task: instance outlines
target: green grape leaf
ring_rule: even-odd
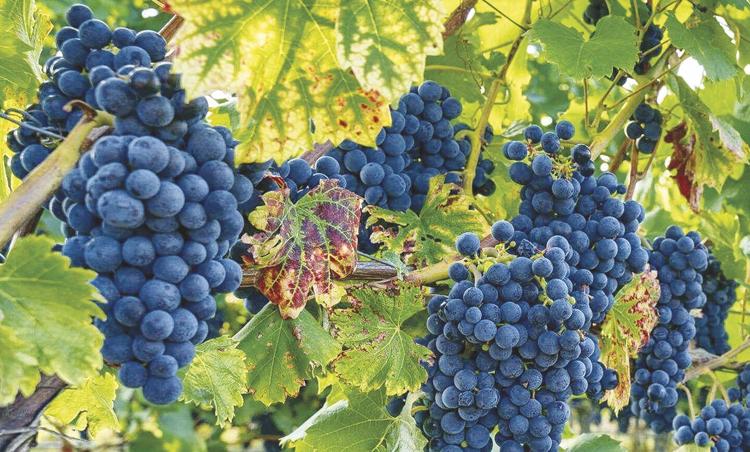
[[[738,133],[729,123],[713,114],[701,100],[698,94],[694,91],[679,77],[670,77],[670,84],[673,90],[679,96],[680,105],[684,111],[689,122],[688,129],[684,134],[685,140],[692,140],[689,146],[685,146],[681,155],[676,155],[677,162],[670,162],[671,166],[684,165],[683,171],[693,184],[700,186],[705,185],[721,190],[727,178],[731,174],[739,167],[747,162],[750,149]]]
[[[209,93],[217,89],[237,94],[240,119],[236,163],[261,161],[273,158],[280,162],[312,148],[314,142],[322,143],[329,140],[337,144],[347,137],[365,145],[374,145],[375,137],[381,128],[390,124],[389,99],[384,99],[378,91],[364,89],[351,71],[338,66],[336,24],[340,11],[338,2],[317,2],[313,0],[289,0],[248,2],[237,0],[210,3],[200,0],[172,0],[169,7],[186,21],[174,39],[177,44],[175,71],[182,73],[183,84],[194,93]],[[391,12],[386,19],[396,21],[397,17]]]
[[[635,357],[640,347],[646,343],[652,330],[658,322],[658,315],[656,309],[656,304],[659,298],[660,288],[656,272],[650,270],[638,275],[629,283],[618,292],[615,302],[602,327],[599,341],[601,349],[601,361],[606,367],[615,369],[619,376],[618,386],[612,390],[607,391],[603,399],[616,413],[628,404],[630,396],[630,360]]]
[[[461,99],[462,103],[480,103],[484,98],[481,87],[489,80],[489,71],[499,69],[505,61],[504,55],[497,53],[493,54],[491,62],[484,59],[480,52],[481,43],[476,30],[482,26],[496,24],[496,16],[492,13],[477,13],[474,18],[461,27],[461,33],[456,33],[450,36],[445,40],[443,54],[428,57],[424,75],[426,79],[437,81],[441,85],[449,87],[453,96]]]
[[[730,78],[737,74],[739,68],[736,61],[737,49],[714,16],[709,13],[704,14],[696,10],[686,23],[682,24],[673,13],[669,13],[665,25],[673,44],[677,47],[685,50],[688,54],[696,59],[705,69],[707,77],[714,80],[721,80]]]
[[[267,405],[278,402],[282,402],[289,396],[295,396],[305,381],[314,377],[339,354],[341,347],[318,323],[308,311],[303,310],[297,318],[284,321],[275,305],[268,304],[251,319],[235,337],[241,340],[238,348],[245,353],[250,370],[247,377],[249,390],[255,399]]]
[[[50,404],[45,410],[45,415],[55,420],[62,425],[71,425],[78,431],[87,430],[94,437],[103,430],[119,431],[120,426],[113,406],[118,385],[116,377],[109,372],[87,378],[81,385],[64,389]]]
[[[238,342],[226,336],[221,336],[196,346],[196,356],[185,372],[183,379],[183,390],[182,399],[195,404],[212,406],[220,426],[230,425],[235,413],[235,408],[243,405],[243,394],[247,392],[246,382],[249,369],[245,356],[242,350],[237,349]]]
[[[93,271],[69,267],[69,260],[60,254],[51,252],[54,241],[42,236],[29,236],[17,241],[11,251],[6,263],[0,267],[0,311],[3,315],[2,325],[13,330],[17,340],[27,344],[18,350],[14,360],[4,363],[6,371],[20,372],[28,376],[27,370],[17,370],[29,365],[29,360],[23,356],[31,355],[37,362],[36,370],[48,374],[56,374],[69,384],[82,384],[85,379],[96,374],[103,364],[100,350],[103,340],[102,335],[92,323],[92,318],[104,318],[104,312],[91,300],[101,298],[94,286],[89,283],[96,275]],[[18,381],[9,381],[2,386],[0,399],[7,399],[9,393],[15,394],[19,389],[28,390],[30,380],[26,378]]]
[[[531,40],[541,43],[544,50],[544,56],[551,62],[556,64],[562,72],[576,78],[611,76],[613,67],[627,69],[633,68],[638,59],[638,47],[637,30],[622,17],[609,15],[603,18],[597,23],[595,32],[589,40],[585,40],[582,34],[574,29],[547,19],[542,19],[534,23],[530,31]]]
[[[376,226],[371,236],[372,243],[380,243],[390,250],[408,254],[410,262],[416,265],[436,263],[455,253],[454,245],[455,237],[464,232],[473,232],[480,234],[488,228],[487,224],[481,214],[472,207],[470,198],[465,196],[462,190],[454,184],[444,183],[444,177],[433,177],[430,181],[430,188],[424,206],[418,215],[412,210],[400,212],[373,206],[366,207],[371,216],[366,220],[369,227],[381,221],[399,226],[397,230]]]
[[[428,376],[420,361],[429,359],[430,351],[426,347],[416,344],[411,336],[402,329],[405,321],[423,309],[423,295],[420,288],[408,285],[401,285],[396,292],[377,291],[369,288],[355,290],[351,293],[353,308],[336,310],[331,317],[332,324],[336,327],[337,337],[344,347],[344,352],[335,365],[336,371],[346,383],[364,392],[375,390],[385,386],[387,394],[401,394],[408,390],[416,391]]]
[[[244,239],[250,246],[243,258],[248,265],[259,270],[258,289],[273,303],[278,305],[284,318],[295,318],[304,308],[312,291],[316,297],[335,296],[333,277],[343,278],[351,274],[356,264],[356,254],[362,199],[355,194],[340,187],[336,180],[325,180],[295,203],[290,198],[290,192],[281,178],[276,179],[285,188],[262,195],[265,205],[257,208],[250,215],[250,221],[260,232]]]
[[[435,0],[407,0],[399,2],[397,7],[393,2],[386,0],[348,0],[341,3],[341,8],[336,26],[338,60],[342,66],[352,69],[355,76],[365,89],[376,90],[389,99],[396,99],[408,90],[413,82],[421,80],[424,72],[426,56],[442,54],[443,43],[442,36],[444,14],[442,10],[442,2]]]
[[[593,433],[584,433],[586,434],[577,435],[574,439],[564,441],[562,445],[564,451],[569,452],[625,452],[619,441],[605,434]]]
[[[348,399],[325,406],[293,432],[282,439],[282,445],[294,447],[297,452],[328,450],[345,450],[349,452],[394,451],[413,451],[422,450],[426,445],[426,440],[418,428],[411,414],[411,408],[416,397],[411,393],[400,415],[394,418],[384,409],[388,399],[384,390],[362,394],[354,392]]]
[[[13,401],[19,391],[27,396],[33,392],[40,379],[34,347],[17,336],[13,329],[2,324],[2,313],[0,313],[0,406],[7,405]]]
[[[43,47],[44,40],[52,27],[48,17],[37,10],[35,0],[0,0],[0,30],[3,30],[3,38],[0,44],[0,61],[4,61],[0,68],[0,107],[7,108],[6,102],[10,100],[13,106],[24,106],[34,97],[37,87],[43,78],[39,60]]]

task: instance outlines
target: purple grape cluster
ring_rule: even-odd
[[[724,275],[719,261],[709,250],[708,266],[703,275],[703,290],[706,296],[706,302],[701,311],[701,316],[695,317],[696,335],[695,339],[697,346],[717,355],[725,353],[731,349],[728,340],[729,336],[724,325],[730,309],[736,300],[736,291],[738,284],[735,280],[729,279]]]
[[[508,254],[515,231],[510,223],[501,221],[492,226],[492,235],[499,243],[500,257],[490,264],[480,251],[480,240],[475,234],[461,234],[456,241],[457,250],[467,258],[451,265],[449,275],[454,283],[448,295],[436,295],[428,303],[428,345],[436,359],[428,368],[429,379],[422,389],[426,394],[428,409],[417,416],[423,432],[430,438],[429,451],[492,450],[491,432],[498,428],[494,442],[504,451],[557,450],[570,411],[567,402],[572,395],[585,394],[589,379],[596,369],[592,360],[597,347],[595,341],[585,334],[586,317],[570,296],[573,286],[569,261],[573,250],[564,237],[554,236],[531,257]],[[477,259],[482,259],[484,271],[479,278],[473,279],[476,272],[469,269]]]
[[[689,417],[684,415],[679,415],[674,418],[673,427],[675,431],[673,439],[677,445],[694,444],[700,447],[710,447],[711,452],[742,452],[750,449],[750,409],[739,403],[728,405],[726,401],[720,399],[713,401],[702,409],[699,416],[691,421]]]
[[[99,109],[94,90],[97,81],[118,74],[124,75],[137,66],[147,67],[164,59],[166,54],[166,41],[156,32],[149,30],[137,32],[127,28],[117,28],[113,30],[104,22],[94,17],[92,11],[85,5],[77,4],[70,7],[66,14],[68,25],[59,30],[55,37],[57,52],[44,63],[44,70],[49,79],[38,87],[38,102],[26,108],[23,120],[26,124],[63,138],[77,123],[84,113],[80,108],[74,108],[69,112],[63,108],[73,100],[84,101],[93,107]],[[57,145],[56,140],[27,127],[22,126],[7,134],[6,143],[14,154],[11,160],[11,171],[17,178],[22,179],[51,153]]]
[[[639,352],[635,364],[634,382],[631,388],[631,410],[633,414],[644,420],[655,433],[670,431],[676,413],[675,408],[678,401],[677,384],[684,379],[685,371],[691,364],[691,358],[688,352],[689,343],[696,336],[695,322],[689,311],[703,307],[706,300],[702,287],[703,275],[708,265],[708,254],[697,232],[684,233],[678,226],[670,226],[663,237],[655,238],[649,261],[651,267],[657,271],[661,291],[657,306],[659,324],[652,330],[648,341]]]
[[[63,181],[62,190],[52,199],[57,207],[50,209],[68,224],[62,253],[70,258],[73,265],[90,268],[99,274],[93,283],[108,302],[101,305],[108,319],[95,322],[106,337],[101,352],[108,365],[119,366],[119,377],[125,387],[143,387],[144,398],[155,404],[167,404],[176,400],[183,389],[176,372],[192,361],[196,345],[204,341],[209,332],[208,322],[216,313],[215,294],[237,290],[243,275],[240,265],[224,257],[244,229],[244,219],[237,207],[249,201],[254,191],[252,181],[233,170],[235,141],[227,129],[206,124],[207,102],[202,98],[187,101],[177,75],[170,73],[170,63],[161,63],[151,67],[151,52],[126,45],[114,58],[115,68],[102,64],[91,69],[88,81],[94,91],[93,105],[115,116],[114,134],[99,138]],[[153,49],[154,59],[163,58],[163,50]],[[127,59],[117,58],[129,49]]]

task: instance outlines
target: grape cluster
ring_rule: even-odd
[[[696,342],[697,346],[717,355],[725,353],[731,348],[728,342],[728,334],[724,325],[731,307],[736,300],[736,289],[738,285],[736,281],[727,278],[722,271],[721,264],[709,250],[708,266],[703,275],[703,290],[706,296],[706,302],[702,309],[702,316],[695,318],[696,334]]]
[[[85,5],[75,4],[65,13],[68,25],[57,32],[55,41],[58,52],[44,63],[44,70],[49,79],[40,85],[38,91],[38,103],[27,108],[24,117],[24,122],[37,128],[51,132],[58,136],[65,136],[77,123],[83,114],[81,108],[74,108],[69,112],[63,108],[73,100],[84,101],[95,108],[99,108],[94,89],[97,81],[119,74],[125,74],[136,66],[149,66],[164,59],[166,52],[166,41],[156,32],[149,30],[137,32],[127,28],[117,28],[113,30],[104,22],[93,17],[92,11]],[[9,133],[6,139],[8,146],[15,154],[11,160],[11,170],[16,177],[23,178],[52,152],[57,143],[23,126]]]
[[[638,151],[645,154],[651,154],[654,150],[661,136],[663,119],[659,111],[655,109],[646,103],[640,103],[637,107],[630,121],[625,125],[625,135],[630,139],[635,141]]]
[[[739,403],[728,404],[723,400],[718,399],[713,401],[702,409],[699,416],[691,421],[686,415],[677,415],[672,423],[675,431],[674,436],[675,443],[679,445],[694,444],[700,447],[710,447],[711,452],[741,452],[750,449],[750,409]]]
[[[746,364],[738,374],[736,380],[736,385],[728,390],[728,394],[731,401],[744,403],[746,406],[750,407],[750,364]]]
[[[702,289],[703,276],[708,264],[708,255],[697,232],[684,233],[678,226],[670,226],[663,237],[655,239],[649,261],[651,267],[657,271],[661,291],[657,306],[659,323],[652,331],[648,341],[639,352],[635,365],[634,383],[631,388],[631,410],[633,414],[644,420],[655,433],[669,431],[675,414],[675,406],[678,400],[676,385],[684,379],[685,371],[692,363],[687,347],[696,334],[695,322],[689,311],[702,307],[707,299]]]
[[[467,258],[451,265],[449,275],[455,283],[447,296],[437,295],[429,301],[427,327],[430,333],[428,346],[435,354],[435,363],[428,367],[430,380],[422,387],[428,398],[429,416],[421,415],[421,428],[430,439],[430,450],[491,450],[490,432],[498,427],[495,441],[502,451],[522,451],[526,447],[540,451],[557,450],[563,429],[570,412],[567,402],[571,395],[584,394],[588,388],[587,377],[595,371],[590,357],[595,353],[596,343],[584,334],[585,316],[570,297],[573,285],[569,278],[571,270],[569,265],[572,249],[562,236],[552,236],[541,250],[530,257],[507,254],[515,230],[509,222],[501,221],[492,226],[492,235],[501,244],[497,247],[499,258],[486,258],[480,251],[480,241],[476,235],[468,233],[458,236],[456,249]],[[467,265],[479,264],[485,271],[475,280]]]
[[[436,175],[450,173],[448,182],[458,182],[460,175],[456,172],[464,169],[471,147],[468,138],[456,139],[455,134],[468,126],[461,124],[454,125],[451,121],[459,116],[462,110],[461,102],[451,96],[447,89],[432,81],[427,81],[418,87],[413,87],[409,93],[401,97],[397,109],[391,109],[391,126],[382,129],[376,139],[376,147],[372,148],[360,145],[350,140],[345,140],[327,154],[338,162],[341,176],[346,182],[346,188],[362,196],[367,204],[398,211],[405,211],[410,208],[417,212],[422,209],[429,186],[429,180]],[[474,192],[486,195],[494,193],[494,184],[488,177],[495,167],[490,160],[480,158],[474,183]],[[483,138],[487,144],[492,140],[492,130],[488,128]]]
[[[539,126],[532,125],[524,131],[525,141],[510,141],[502,148],[506,157],[515,161],[509,168],[510,178],[522,186],[519,214],[511,220],[516,230],[513,240],[517,245],[516,253],[522,254],[534,251],[538,245],[545,243],[552,235],[559,235],[567,239],[572,249],[571,277],[574,287],[572,294],[586,315],[586,326],[602,322],[614,302],[614,295],[618,289],[631,280],[634,272],[642,272],[649,257],[636,232],[645,215],[642,206],[634,200],[623,201],[614,196],[625,192],[625,187],[619,184],[614,173],[604,173],[595,178],[593,163],[587,146],[579,144],[572,147],[570,157],[562,154],[561,140],[570,140],[574,134],[573,125],[566,121],[560,121],[553,132],[544,133]]]
[[[93,283],[109,302],[102,306],[108,320],[96,322],[106,337],[101,351],[107,364],[120,365],[119,376],[125,387],[143,387],[144,397],[152,403],[167,404],[177,399],[183,387],[176,371],[191,362],[196,348],[208,335],[207,321],[216,314],[215,293],[234,291],[239,285],[243,273],[237,263],[224,257],[243,230],[243,219],[237,207],[251,198],[253,183],[233,170],[235,142],[227,129],[210,126],[203,121],[208,107],[204,98],[187,102],[177,78],[169,74],[170,63],[161,63],[155,67],[138,66],[117,75],[107,66],[101,71],[110,76],[99,78],[90,75],[97,106],[116,116],[114,134],[98,139],[91,150],[83,154],[76,168],[65,176],[60,204],[71,233],[63,246],[63,253],[71,259],[73,265],[87,267],[99,273]]]

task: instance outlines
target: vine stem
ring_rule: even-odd
[[[94,116],[84,115],[68,136],[49,157],[27,175],[23,182],[0,206],[0,243],[4,244],[11,240],[16,231],[20,229],[25,223],[35,216],[39,208],[51,197],[62,181],[63,177],[74,167],[79,158],[81,150],[89,135],[97,126],[108,125],[112,124],[112,116],[106,113],[100,112]]]
[[[748,337],[740,344],[735,348],[722,355],[718,356],[703,363],[687,370],[684,381],[688,381],[700,376],[715,369],[722,367],[731,362],[746,349],[750,348],[750,337]]]
[[[456,33],[463,25],[466,21],[471,10],[475,7],[478,0],[462,0],[460,4],[456,7],[445,21],[444,24],[444,30],[442,34],[444,39]]]
[[[687,386],[681,383],[677,385],[677,387],[685,392],[687,397],[688,402],[688,406],[691,418],[695,418],[696,416],[696,411],[693,400],[691,392]]]
[[[605,129],[595,136],[590,145],[592,160],[597,158],[601,154],[617,133],[621,131],[623,127],[632,115],[639,104],[645,99],[647,91],[642,89],[630,97],[625,104],[612,119]],[[648,85],[650,86],[652,82],[649,80]]]
[[[521,31],[511,45],[506,61],[490,85],[481,113],[480,118],[475,128],[470,135],[471,150],[469,155],[469,159],[463,173],[463,186],[465,193],[471,195],[483,139],[484,132],[489,121],[489,117],[496,102],[500,89],[506,82],[507,73],[518,51],[525,35],[526,27],[523,26]],[[532,0],[527,0],[523,20],[523,24],[529,24],[531,20],[531,12]]]

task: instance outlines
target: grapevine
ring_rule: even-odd
[[[191,2],[0,0],[0,288],[0,449],[264,450],[555,451],[740,451],[750,449],[750,380],[748,175],[750,130],[747,114],[747,6],[742,2],[485,1]]]

